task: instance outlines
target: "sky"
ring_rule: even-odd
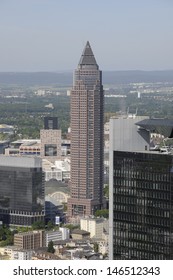
[[[63,71],[70,71],[76,68],[83,50],[87,41],[89,41],[100,69],[105,70],[173,70],[173,0],[0,0],[0,72],[10,72]]]

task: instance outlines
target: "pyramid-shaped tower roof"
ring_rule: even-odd
[[[80,66],[87,65],[93,65],[98,66],[93,53],[89,42],[88,40],[84,49],[78,65]]]

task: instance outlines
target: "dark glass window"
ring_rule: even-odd
[[[53,144],[46,144],[45,147],[45,156],[57,156],[57,145]]]
[[[115,151],[114,156],[113,169],[114,167],[113,189],[113,197],[114,241],[113,248],[114,259],[173,259],[172,241],[171,237],[173,233],[172,213],[173,201],[173,184],[172,161],[172,155],[165,155],[149,153],[123,152]]]

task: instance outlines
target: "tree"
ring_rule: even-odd
[[[103,190],[104,192],[104,196],[107,198],[109,198],[109,185],[105,185]]]
[[[98,253],[99,249],[99,247],[98,243],[94,243],[94,247],[93,248],[95,253]]]
[[[48,243],[48,247],[47,252],[52,253],[54,254],[55,250],[53,245],[54,245],[52,240]]]
[[[0,247],[3,247],[9,245],[13,245],[13,232],[6,226],[2,226],[0,229]]]
[[[95,213],[95,217],[101,217],[108,218],[109,216],[109,210],[107,209],[103,209],[101,210],[97,210]]]
[[[35,230],[40,229],[44,229],[45,227],[45,223],[42,221],[37,221],[32,224],[32,229]]]
[[[50,230],[54,228],[54,226],[52,222],[53,221],[49,221],[47,224],[47,229]]]
[[[70,229],[68,230],[79,229],[80,227],[80,225],[66,224],[64,224],[63,227]]]

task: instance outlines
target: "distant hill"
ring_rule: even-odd
[[[103,72],[103,85],[104,83],[109,84],[120,84],[135,83],[146,82],[150,83],[155,82],[168,82],[173,83],[173,70],[165,71],[141,71],[138,70],[134,71],[107,71]]]
[[[72,72],[57,73],[55,72],[0,72],[0,84],[17,85],[36,86],[36,85],[40,86],[53,85],[65,86],[72,85]]]
[[[24,73],[16,72],[0,72],[0,84],[13,85],[40,86],[52,85],[65,86],[71,86],[73,79],[73,72],[61,72],[63,73],[55,72],[22,72]],[[163,71],[141,71],[135,70],[137,71],[103,71],[103,84],[121,84],[145,82],[168,82],[173,83],[173,70]]]

